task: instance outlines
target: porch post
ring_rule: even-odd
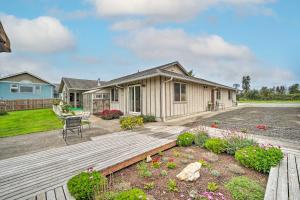
[[[78,93],[74,92],[74,108],[77,108],[77,94]]]
[[[165,114],[165,105],[166,107],[165,103],[166,105],[165,96],[165,83],[162,79],[162,77],[160,77],[161,87],[161,96],[160,94],[161,98],[161,118],[164,123],[166,121]]]

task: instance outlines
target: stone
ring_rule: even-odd
[[[219,159],[218,155],[215,154],[211,152],[207,152],[202,155],[205,160],[209,162],[215,162],[219,160]]]
[[[147,196],[146,200],[157,200],[151,195],[147,195]]]
[[[150,155],[148,155],[146,159],[147,164],[148,163],[152,161],[152,159]]]
[[[191,190],[189,193],[189,197],[192,197],[190,198],[195,199],[198,195],[198,191],[196,190]]]
[[[188,165],[176,176],[179,180],[188,181],[193,181],[197,180],[200,176],[200,174],[199,169],[200,171],[202,164],[198,162],[193,162],[195,163],[192,163]]]
[[[241,175],[245,174],[245,170],[240,166],[235,164],[229,164],[227,167],[229,171],[230,171],[235,174]]]

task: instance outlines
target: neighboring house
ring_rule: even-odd
[[[61,93],[59,93],[59,90],[60,84],[54,83],[53,85],[55,86],[54,91],[54,98],[59,99],[61,99]]]
[[[189,76],[187,72],[179,62],[173,62],[168,64],[142,71],[126,76],[115,79],[104,83],[94,91],[109,90],[110,92],[110,109],[118,109],[127,114],[136,114],[153,115],[159,120],[165,121],[177,117],[198,113],[209,110],[217,106],[225,108],[233,106],[236,100],[236,91],[234,88],[195,77]]]
[[[14,74],[3,77],[0,77],[0,99],[8,100],[23,99],[46,99],[53,98],[54,92],[54,88],[55,86],[51,83],[35,75],[28,72],[22,72],[20,73]]]
[[[81,79],[67,78],[63,77],[60,84],[59,89],[59,93],[61,93],[62,100],[74,107],[82,107],[83,102],[83,98],[82,93],[83,93],[97,87],[101,86],[101,84],[105,82],[101,81],[99,80],[101,79],[95,80],[89,80]]]

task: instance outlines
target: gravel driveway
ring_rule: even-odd
[[[243,108],[218,114],[212,117],[206,118],[199,117],[194,123],[185,124],[192,127],[194,126],[201,125],[209,126],[216,120],[220,121],[219,128],[223,129],[227,129],[240,130],[246,129],[248,133],[261,135],[281,138],[295,140],[300,141],[300,107],[247,107]],[[268,126],[267,130],[260,130],[255,127],[259,124],[263,124]]]

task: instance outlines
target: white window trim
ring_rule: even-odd
[[[128,86],[128,93],[127,97],[128,95],[128,101],[127,99],[128,105],[128,113],[134,115],[141,115],[142,107],[142,88],[141,84],[134,84],[136,85],[132,85]],[[140,112],[136,112],[130,111],[130,107],[129,103],[130,101],[129,92],[131,87],[135,87],[138,86],[140,87],[140,105],[141,109],[140,107]],[[135,104],[134,107],[136,106]]]
[[[174,103],[186,103],[187,101],[187,84],[186,83],[178,82],[174,82],[173,88],[174,87],[173,89],[174,93]],[[178,101],[175,100],[175,84],[180,84],[180,92],[179,97],[180,95],[180,100]],[[181,85],[185,85],[186,86],[186,90],[185,94],[186,96],[186,100],[184,101],[182,101],[181,94],[182,94],[181,91]]]
[[[41,85],[35,85],[34,88],[34,93],[37,94],[41,94],[42,93],[42,89]],[[39,87],[41,89],[39,91],[41,92],[37,93],[36,87]]]
[[[110,91],[111,102],[118,103],[119,101],[119,89],[115,87],[114,88],[113,87]],[[117,101],[115,100],[116,94],[116,92],[114,92],[114,98],[112,98],[112,89],[115,91],[118,91],[118,100]],[[114,99],[114,100],[113,101],[113,99]]]

